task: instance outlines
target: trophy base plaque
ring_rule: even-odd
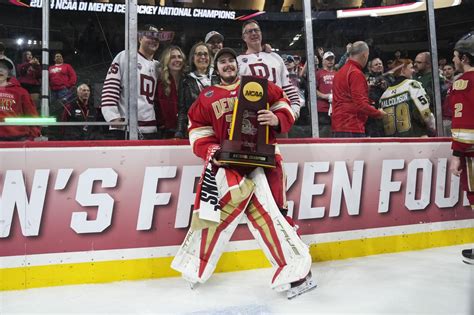
[[[267,167],[271,168],[275,167],[275,149],[274,145],[264,144],[259,144],[256,151],[252,151],[243,148],[242,141],[236,141],[224,140],[222,144],[222,148],[219,154],[219,162],[227,164],[238,165],[250,167]]]

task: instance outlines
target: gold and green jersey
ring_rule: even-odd
[[[429,130],[434,128],[434,117],[430,110],[429,99],[421,83],[415,80],[405,79],[387,88],[381,97],[379,102],[380,106],[387,114],[383,119],[385,136],[396,137],[417,137],[427,135]]]

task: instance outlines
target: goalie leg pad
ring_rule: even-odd
[[[217,263],[232,235],[242,218],[250,200],[253,196],[254,188],[253,182],[245,178],[237,179],[237,185],[225,186],[227,190],[223,195],[220,202],[221,208],[221,213],[220,222],[215,225],[199,225],[207,227],[198,230],[190,229],[187,234],[183,243],[179,249],[177,254],[172,262],[171,267],[176,270],[182,273],[183,278],[192,283],[203,283],[207,281],[214,271]],[[225,173],[223,177],[225,180]]]
[[[246,212],[247,216],[247,223],[250,230],[272,265],[277,268],[269,286],[277,291],[283,291],[287,290],[291,287],[290,283],[300,280],[307,276],[310,270],[312,262],[308,247],[299,237],[294,229],[283,216],[273,199],[265,174],[261,168],[258,168],[249,175],[255,183],[255,193],[250,202]]]

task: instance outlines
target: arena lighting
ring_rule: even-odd
[[[418,12],[426,10],[426,5],[424,0],[411,3],[378,7],[363,8],[357,9],[337,10],[337,18],[345,18],[356,17],[369,16],[373,17],[395,15]],[[434,0],[434,8],[438,9],[457,6],[461,4],[462,0]]]
[[[22,38],[18,38],[16,41],[17,45],[21,45],[20,46],[23,44],[24,40]]]
[[[46,123],[53,123],[57,122],[55,117],[6,117],[4,120],[5,123],[8,123],[18,125],[40,125]]]
[[[29,45],[33,44],[32,43],[32,40],[28,40],[27,43]]]

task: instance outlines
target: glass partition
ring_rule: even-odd
[[[368,84],[371,105],[375,108],[383,107],[382,95],[402,74],[399,70],[403,68],[405,77],[409,75],[410,62],[414,70],[411,78],[419,81],[426,95],[418,106],[428,107],[434,118],[443,107],[436,104],[435,91],[439,91],[443,104],[448,86],[443,65],[451,60],[451,49],[456,39],[473,28],[472,1],[433,1],[435,10],[435,22],[438,32],[436,40],[440,65],[440,87],[435,86],[432,73],[433,54],[426,54],[431,49],[429,23],[424,1],[383,0],[379,1],[310,1],[313,38],[306,38],[303,9],[303,1],[290,0],[274,1],[169,1],[139,0],[137,10],[138,15],[137,28],[142,31],[145,25],[156,27],[156,36],[148,28],[148,35],[155,36],[158,43],[152,59],[163,62],[156,63],[152,80],[143,80],[137,75],[138,118],[130,119],[128,112],[130,103],[126,98],[130,88],[116,81],[118,75],[126,77],[130,54],[125,54],[118,68],[114,59],[125,49],[126,35],[126,3],[122,1],[52,1],[49,17],[49,65],[49,100],[47,111],[41,106],[41,93],[22,79],[40,116],[56,118],[57,123],[46,124],[41,129],[42,138],[33,133],[30,138],[57,140],[125,139],[129,137],[124,125],[138,125],[138,139],[163,139],[186,138],[186,111],[191,103],[183,103],[183,95],[187,88],[180,89],[182,80],[193,71],[194,55],[189,53],[198,41],[208,41],[209,68],[213,68],[212,51],[221,45],[233,48],[240,54],[247,53],[241,26],[246,20],[256,19],[266,48],[282,57],[292,89],[287,92],[293,104],[300,103],[299,118],[290,133],[289,137],[312,137],[316,127],[320,137],[332,137],[331,117],[328,113],[333,101],[331,81],[335,74],[346,62],[350,44],[364,40],[370,48],[368,64],[363,70]],[[31,58],[41,64],[43,16],[41,0],[1,2],[2,18],[0,41],[4,43],[6,56],[18,67],[23,61],[23,53],[31,52]],[[426,128],[431,122],[418,118],[420,131],[407,133],[406,126],[414,124],[411,116],[417,116],[415,106],[389,108],[384,119],[369,119],[365,125],[367,136],[434,136],[435,132]],[[69,82],[67,75],[58,81],[56,74],[62,75],[61,60],[75,72],[77,80]],[[317,64],[316,83],[308,84],[307,62]],[[182,67],[172,77],[169,73],[170,59],[181,58]],[[79,99],[88,96],[88,113],[76,106]],[[307,59],[306,40],[314,49],[317,58]],[[315,105],[310,100],[311,92],[318,95]],[[145,98],[145,110],[139,106],[141,97]],[[437,135],[448,134],[448,128],[443,128]],[[139,51],[141,37],[140,32],[137,36]],[[137,68],[142,66],[138,53]],[[35,116],[31,112],[19,116]],[[448,123],[444,111],[441,117]],[[180,105],[184,112],[179,118]],[[175,50],[172,58],[169,50]]]

